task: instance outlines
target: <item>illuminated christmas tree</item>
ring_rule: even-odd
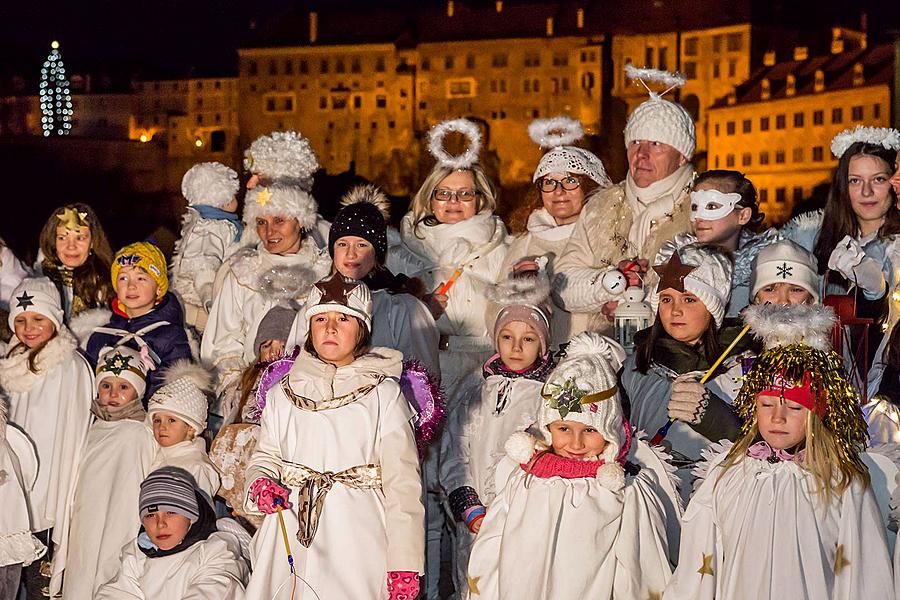
[[[57,41],[53,41],[51,45],[52,50],[44,63],[41,71],[40,94],[43,133],[45,137],[52,135],[66,135],[70,132],[73,113],[73,107],[70,94],[70,88]]]

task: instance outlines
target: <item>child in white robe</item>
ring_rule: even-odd
[[[245,474],[249,489],[246,509],[267,514],[250,548],[253,571],[247,590],[248,598],[290,599],[292,583],[279,524],[282,515],[295,560],[298,594],[304,598],[415,598],[419,590],[418,579],[424,568],[424,512],[418,456],[411,421],[414,413],[399,387],[403,356],[396,350],[369,347],[372,297],[364,284],[335,275],[314,285],[305,311],[310,323],[307,341],[288,374],[266,392],[260,427],[260,437]]]
[[[187,471],[170,465],[151,472],[141,485],[139,508],[141,525],[138,537],[122,549],[120,568],[115,578],[103,585],[95,596],[94,600],[243,600],[248,569],[242,558],[239,540],[231,533],[217,531],[215,514],[205,495]]]
[[[95,419],[92,423],[80,458],[73,493],[67,498],[69,507],[61,541],[52,563],[51,593],[55,595],[62,589],[64,598],[92,598],[98,587],[115,575],[122,546],[133,538],[138,522],[134,509],[138,501],[140,485],[147,473],[156,453],[152,432],[145,422],[146,414],[141,402],[146,386],[146,375],[153,362],[138,351],[125,346],[108,349],[100,355],[96,372],[96,393],[91,409]]]
[[[877,506],[868,471],[861,458],[867,433],[857,394],[845,378],[841,357],[830,348],[830,338],[835,315],[829,307],[807,305],[789,306],[770,305],[749,307],[744,316],[757,336],[763,338],[767,349],[757,357],[733,405],[744,420],[743,437],[707,459],[703,480],[692,497],[684,517],[679,565],[664,596],[667,600],[692,599],[740,600],[777,597],[798,600],[885,598],[893,595],[893,580],[883,518]]]
[[[540,600],[551,598],[632,599],[659,597],[671,574],[668,546],[667,519],[676,527],[680,511],[676,489],[665,461],[647,444],[634,438],[622,412],[615,372],[624,353],[612,340],[588,331],[572,338],[566,356],[545,384],[538,423],[540,440],[524,432],[514,434],[506,444],[508,457],[497,467],[498,494],[490,506],[473,546],[468,569],[468,593],[473,600],[499,599]]]
[[[147,418],[159,447],[156,458],[151,466],[151,471],[167,465],[182,468],[193,476],[198,486],[210,500],[218,493],[220,476],[207,455],[205,440],[201,434],[206,430],[208,410],[208,400],[205,392],[211,391],[212,376],[199,364],[184,360],[175,363],[165,372],[163,386],[153,394],[148,405]]]

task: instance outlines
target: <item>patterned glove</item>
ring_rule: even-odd
[[[418,574],[414,572],[404,571],[391,571],[387,573],[387,588],[390,600],[415,600],[420,591]]]
[[[709,392],[696,378],[696,374],[692,373],[678,376],[673,382],[671,395],[668,406],[669,419],[678,420],[689,424],[696,425],[700,423],[706,411],[709,401]]]
[[[277,512],[277,507],[275,503],[275,499],[281,500],[281,509],[288,509],[292,507],[288,501],[290,490],[267,478],[260,477],[250,487],[249,492],[249,496],[251,500],[255,501],[259,510],[265,514],[272,514]]]

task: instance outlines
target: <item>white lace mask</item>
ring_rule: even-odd
[[[712,221],[722,219],[733,211],[742,197],[737,193],[724,193],[714,189],[692,191],[690,195],[691,201],[691,211],[690,220],[694,222],[701,219],[708,221]]]

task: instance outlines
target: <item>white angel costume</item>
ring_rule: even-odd
[[[198,487],[211,499],[218,493],[220,482],[219,474],[207,455],[205,439],[201,436],[175,444],[169,447],[158,446],[156,457],[149,469],[149,473],[163,466],[172,466],[182,468],[193,476]]]

